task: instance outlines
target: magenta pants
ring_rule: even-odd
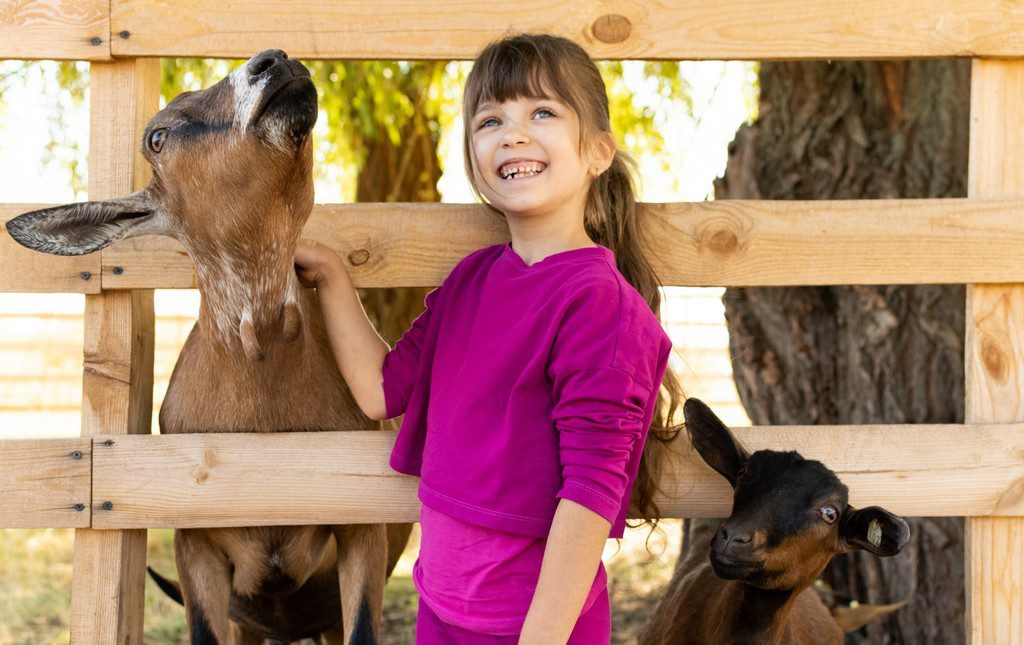
[[[445,622],[420,598],[418,608],[416,627],[416,645],[483,645],[514,644],[518,642],[519,635],[502,636],[479,633]],[[608,590],[606,586],[589,609],[580,615],[566,645],[598,645],[610,643],[611,623]]]

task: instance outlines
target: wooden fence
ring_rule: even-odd
[[[750,201],[649,205],[659,233],[650,255],[669,285],[763,285],[967,283],[967,424],[947,425],[752,428],[743,435],[751,447],[792,447],[829,462],[850,486],[853,503],[880,503],[904,515],[965,515],[967,519],[968,639],[973,643],[1024,643],[1024,261],[1024,4],[993,0],[850,0],[839,10],[826,0],[778,0],[759,8],[740,0],[655,2],[586,0],[485,5],[474,1],[361,0],[225,3],[196,0],[91,0],[40,2],[0,0],[0,58],[92,60],[89,198],[118,196],[146,184],[148,169],[136,151],[142,127],[158,107],[159,57],[246,57],[266,47],[280,47],[297,59],[466,59],[509,28],[547,31],[575,38],[597,58],[727,59],[759,60],[972,57],[969,199],[810,202]],[[148,433],[152,405],[153,289],[193,287],[194,270],[180,248],[166,238],[135,238],[89,256],[62,258],[28,251],[0,236],[0,291],[85,292],[86,314],[81,439],[0,441],[0,527],[76,527],[71,639],[79,644],[141,641],[146,528],[417,520],[416,481],[387,468],[392,434],[133,436]],[[317,206],[305,232],[342,252],[358,287],[437,285],[458,259],[476,248],[508,239],[502,221],[475,205],[371,205]],[[670,517],[723,516],[730,504],[724,483],[683,450],[661,500]],[[2,221],[37,205],[2,205]]]

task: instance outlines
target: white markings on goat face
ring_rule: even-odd
[[[252,64],[251,60],[245,64],[235,69],[230,75],[230,80],[233,92],[234,104],[234,128],[241,130],[247,129],[260,103],[269,80],[269,76],[263,76],[256,80],[249,74],[249,69]]]

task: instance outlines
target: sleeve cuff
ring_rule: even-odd
[[[614,525],[621,509],[621,500],[617,500],[603,493],[594,486],[585,481],[580,481],[576,479],[568,479],[563,484],[561,490],[556,494],[556,498],[569,499],[585,507],[606,519],[609,523]]]
[[[394,350],[393,349],[386,355],[382,365],[382,387],[384,396],[385,408],[385,419],[391,419],[400,415],[406,410],[408,403],[407,399],[402,395],[401,388],[398,387],[396,381],[397,376],[393,371],[389,358]]]

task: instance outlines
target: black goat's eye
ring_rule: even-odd
[[[162,128],[153,131],[150,135],[149,140],[149,148],[155,153],[160,153],[167,139],[168,135],[167,129]]]
[[[838,516],[837,510],[832,506],[823,506],[819,511],[822,518],[829,524],[833,524],[837,520]]]

